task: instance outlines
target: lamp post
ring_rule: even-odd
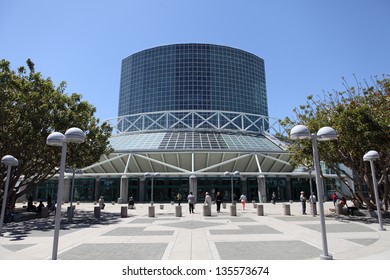
[[[377,212],[379,224],[379,230],[383,231],[387,230],[383,227],[381,209],[380,204],[379,195],[375,170],[374,161],[380,158],[380,156],[378,152],[373,150],[371,150],[364,155],[363,158],[364,161],[370,161],[371,170],[372,174],[373,184],[376,202],[377,208]]]
[[[239,171],[229,172],[227,171],[223,174],[226,176],[230,176],[231,180],[231,199],[233,205],[234,202],[233,187],[233,177],[236,176],[240,176],[240,172]]]
[[[293,127],[290,133],[290,138],[294,140],[295,139],[311,139],[313,152],[316,181],[318,198],[319,206],[319,212],[321,225],[321,229],[323,250],[323,255],[320,256],[320,259],[325,260],[330,260],[334,258],[328,253],[326,230],[323,201],[323,187],[322,180],[320,177],[320,164],[318,152],[317,141],[327,141],[336,139],[337,137],[336,131],[330,127],[324,127],[318,130],[317,134],[311,134],[309,130],[306,126],[302,125],[298,125]]]
[[[64,135],[59,132],[53,132],[47,137],[46,144],[52,146],[62,146],[60,169],[58,186],[57,197],[57,202],[55,216],[55,224],[53,245],[52,256],[52,260],[57,260],[58,245],[59,235],[61,216],[61,208],[63,196],[65,167],[67,147],[67,143],[81,143],[85,141],[85,135],[83,131],[78,128],[74,127],[67,130]]]
[[[14,166],[18,166],[19,163],[17,159],[10,155],[7,155],[2,158],[1,163],[6,165],[7,167],[7,175],[6,182],[3,194],[3,200],[1,213],[0,222],[0,236],[2,236],[2,227],[3,225],[6,208],[8,192],[10,178],[11,176],[11,168]]]
[[[68,215],[68,219],[72,219],[73,217],[74,212],[73,209],[73,204],[74,188],[75,174],[82,174],[83,172],[84,171],[80,169],[68,168],[66,170],[67,173],[70,172],[72,173],[72,182],[71,186],[70,201],[69,211]]]
[[[151,177],[151,199],[150,203],[152,207],[154,203],[153,197],[154,189],[153,191],[154,185],[154,177],[156,177],[160,176],[160,173],[150,173],[148,172],[144,174],[144,178]]]

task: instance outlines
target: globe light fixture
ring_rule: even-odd
[[[324,210],[323,201],[323,186],[320,171],[320,163],[318,151],[317,141],[326,141],[333,140],[337,139],[337,133],[333,128],[329,127],[323,127],[318,130],[317,134],[311,134],[309,129],[303,125],[296,125],[291,129],[290,134],[290,138],[293,140],[311,139],[312,143],[315,170],[319,209],[321,228],[323,254],[319,256],[321,260],[330,260],[334,258],[329,254],[328,249],[326,231]]]
[[[380,156],[378,152],[377,151],[371,150],[364,155],[363,158],[364,161],[369,161],[370,163],[371,170],[372,174],[373,185],[376,202],[378,219],[379,225],[379,230],[383,231],[387,230],[383,227],[382,218],[381,207],[380,205],[379,194],[375,169],[374,161],[380,158]]]
[[[7,166],[7,175],[6,182],[3,194],[3,200],[1,212],[0,221],[0,237],[2,234],[2,228],[4,220],[4,218],[6,210],[7,199],[8,193],[9,183],[11,175],[11,168],[14,166],[18,166],[19,164],[18,160],[12,156],[11,155],[7,155],[2,158],[1,163]]]
[[[57,258],[60,224],[61,220],[61,208],[63,196],[64,188],[64,178],[66,157],[67,147],[67,143],[81,143],[85,141],[85,133],[81,129],[74,127],[67,129],[64,136],[61,132],[53,132],[47,137],[46,144],[50,146],[62,146],[59,178],[57,196],[57,200],[55,216],[55,224],[53,244],[52,260],[56,260]]]

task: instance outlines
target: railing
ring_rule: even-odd
[[[222,131],[260,134],[265,131],[271,134],[276,134],[285,135],[284,127],[281,127],[277,119],[270,118],[267,116],[244,113],[225,111],[198,111],[188,110],[186,111],[165,111],[144,113],[122,116],[106,120],[113,128],[113,134],[140,132],[173,131],[183,130],[188,131],[203,131],[207,130],[218,131]]]

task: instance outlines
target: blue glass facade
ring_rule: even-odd
[[[129,56],[122,61],[122,65],[118,116],[150,112],[188,110],[233,111],[268,116],[264,60],[250,53],[230,47],[206,44],[175,44],[148,49]]]

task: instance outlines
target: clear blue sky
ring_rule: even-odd
[[[155,46],[177,43],[208,43],[225,45],[245,50],[265,59],[269,113],[270,117],[281,118],[292,115],[293,108],[305,103],[308,95],[319,95],[332,90],[343,90],[342,77],[354,84],[354,73],[360,81],[375,75],[390,74],[390,1],[386,0],[224,0],[68,0],[64,1],[44,0],[0,0],[0,59],[9,60],[13,69],[25,64],[26,59],[31,58],[42,75],[51,78],[57,84],[64,79],[68,84],[67,93],[76,92],[82,94],[84,99],[96,106],[97,110],[96,116],[102,120],[117,117],[121,60],[134,53]]]

